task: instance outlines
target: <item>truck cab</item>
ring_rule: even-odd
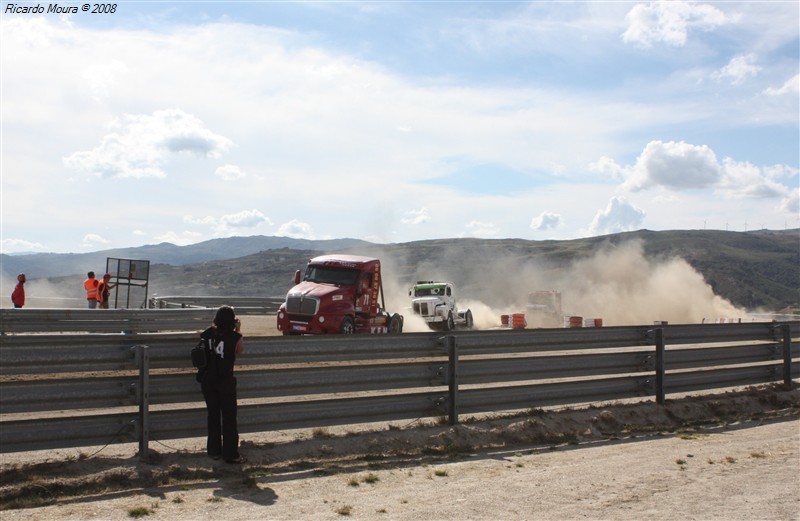
[[[561,327],[563,321],[562,302],[561,292],[556,290],[540,290],[529,293],[526,307],[528,315],[532,320],[535,327]]]
[[[419,281],[408,291],[412,301],[412,312],[422,317],[430,328],[448,331],[460,326],[468,329],[473,327],[473,318],[470,310],[458,310],[456,303],[455,291],[453,282]]]
[[[288,291],[285,302],[280,306],[277,315],[277,327],[284,335],[317,334],[398,333],[402,332],[403,319],[402,315],[389,313],[384,310],[380,259],[351,255],[324,255],[310,260],[303,274],[299,269],[295,274],[294,286]]]

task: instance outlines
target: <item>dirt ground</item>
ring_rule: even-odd
[[[663,407],[649,402],[604,404],[586,408],[533,410],[515,415],[474,419],[456,427],[416,422],[244,434],[240,445],[248,463],[238,466],[211,460],[204,454],[205,439],[151,440],[149,460],[141,461],[135,444],[23,453],[0,454],[0,520],[128,520],[133,518],[199,520],[329,520],[333,519],[432,520],[619,519],[800,520],[800,388],[788,390],[778,386],[762,386],[706,395],[671,397]],[[276,334],[273,318],[242,317],[245,335]]]
[[[800,519],[800,390],[763,387],[669,400],[664,408],[653,403],[611,404],[591,408],[529,411],[522,415],[475,420],[456,427],[429,425],[381,425],[242,435],[242,452],[250,460],[243,466],[233,466],[206,458],[203,438],[152,443],[150,462],[139,461],[134,444],[2,455],[0,465],[0,516],[1,520],[125,520],[137,517],[160,519],[292,520],[297,519],[473,520],[506,519]]]

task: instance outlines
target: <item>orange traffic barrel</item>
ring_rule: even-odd
[[[570,317],[569,318],[569,327],[572,328],[578,328],[582,327],[583,323],[583,317],[577,316],[572,316]]]
[[[512,315],[512,329],[524,329],[527,325],[524,314],[517,313]]]
[[[501,324],[504,326],[508,326],[509,324],[509,315],[505,314],[501,315]]]

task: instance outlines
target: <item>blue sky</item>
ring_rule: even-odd
[[[570,239],[638,229],[779,229],[800,227],[799,2],[124,2],[108,14],[36,15],[2,7],[2,252],[81,252],[165,242],[183,245],[231,235],[279,235],[316,239],[351,237],[386,243],[453,237]]]

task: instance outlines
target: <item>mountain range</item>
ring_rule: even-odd
[[[705,282],[715,294],[742,308],[778,310],[798,307],[800,300],[800,229],[780,231],[731,232],[714,230],[656,231],[643,230],[565,241],[547,240],[454,238],[379,245],[356,239],[311,240],[261,236],[221,238],[186,246],[167,243],[78,254],[41,253],[28,255],[0,255],[4,278],[23,271],[29,279],[45,278],[56,287],[70,287],[79,293],[86,271],[104,272],[107,258],[150,260],[149,292],[161,295],[205,295],[282,296],[288,291],[295,270],[303,269],[309,259],[320,254],[337,252],[375,256],[382,259],[386,292],[403,293],[415,280],[440,279],[455,281],[462,291],[491,305],[503,300],[524,298],[526,292],[555,285],[576,287],[579,292],[596,292],[599,298],[614,281],[616,291],[622,278],[625,292],[651,292],[661,300],[671,293],[655,287],[674,284],[676,294],[682,285]],[[669,278],[680,272],[681,276],[671,283]],[[686,294],[686,306],[695,297]]]

